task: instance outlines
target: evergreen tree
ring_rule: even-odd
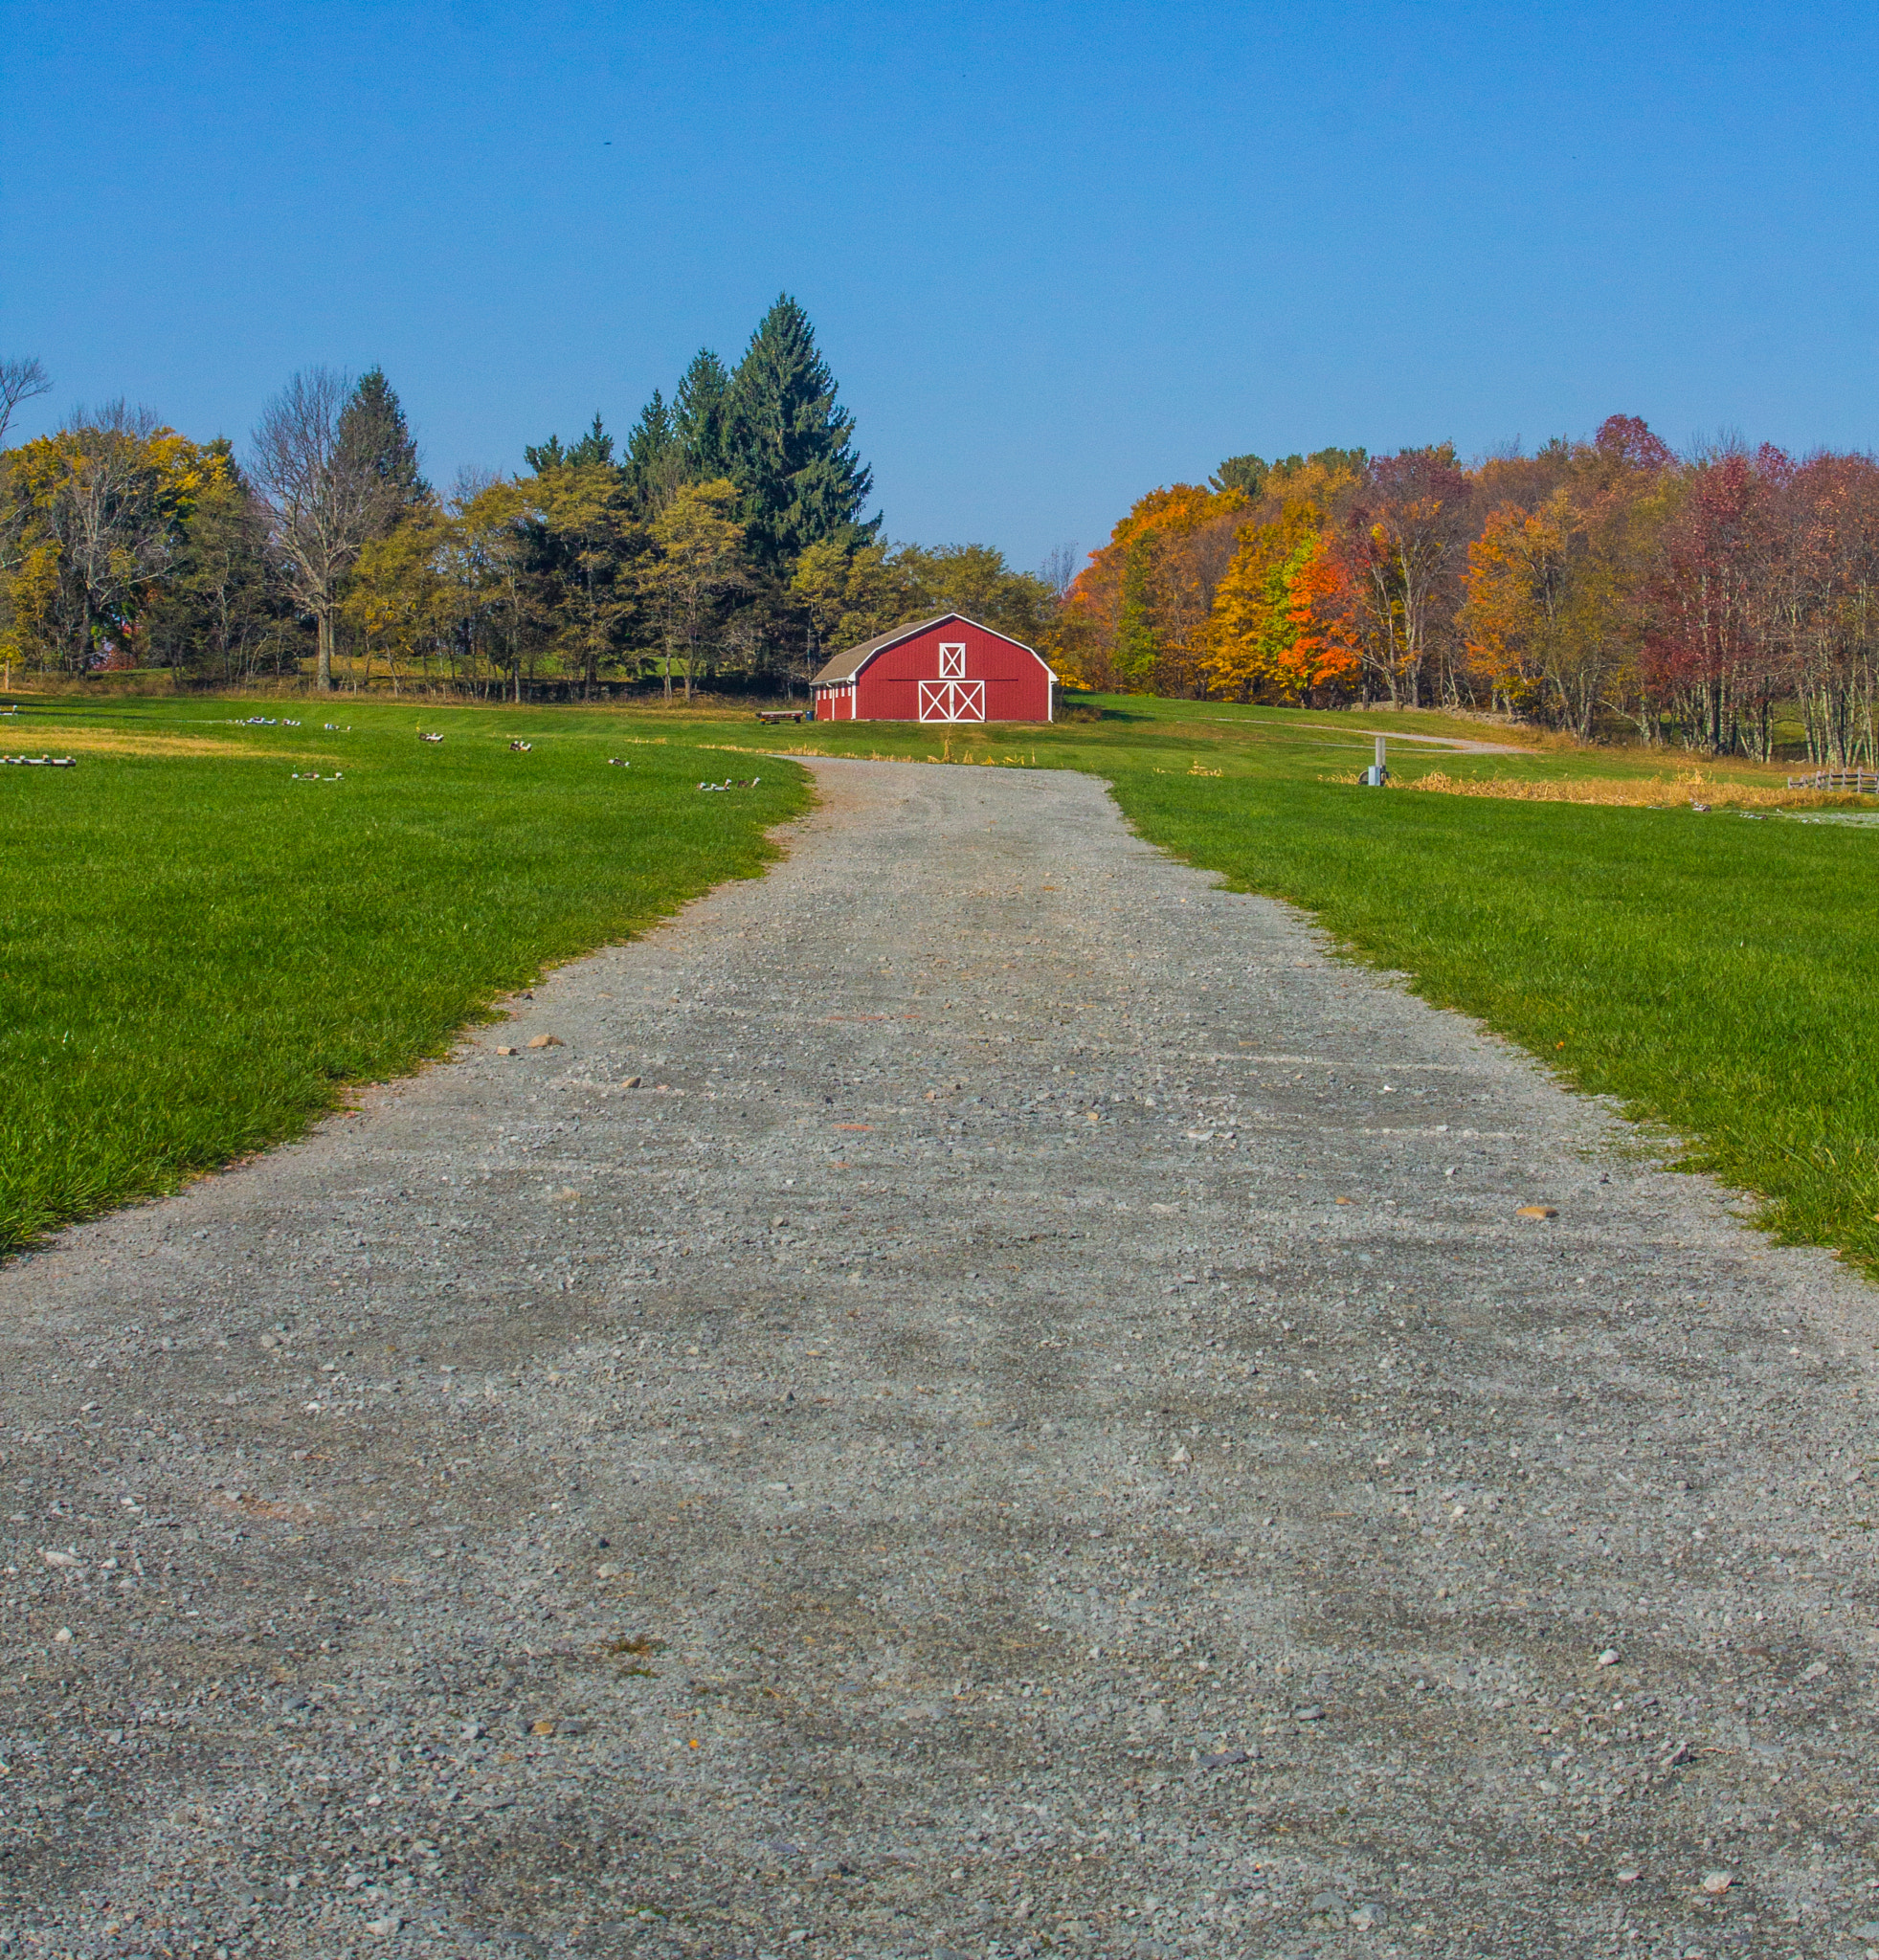
[[[400,511],[431,501],[434,492],[419,473],[417,449],[400,402],[381,368],[375,366],[355,384],[340,416],[338,444],[345,455],[362,457],[372,474],[390,489]]]
[[[662,510],[685,479],[685,460],[671,412],[657,389],[629,434],[624,464],[633,507],[642,520]]]
[[[727,477],[730,466],[727,426],[732,379],[719,358],[709,348],[702,348],[694,357],[676,391],[672,414],[674,434],[683,456],[689,482],[707,481]]]
[[[1231,489],[1239,489],[1251,503],[1256,503],[1263,494],[1270,467],[1257,455],[1249,453],[1229,457],[1222,461],[1209,479],[1209,485],[1217,494]]]
[[[525,446],[525,457],[535,474],[565,466],[612,465],[614,461],[614,437],[605,432],[601,414],[596,411],[591,429],[565,449],[557,434],[551,434],[544,445]]]
[[[812,324],[801,307],[786,294],[778,299],[760,324],[731,382],[728,434],[732,479],[739,485],[747,546],[754,560],[769,572],[784,577],[806,546],[829,538],[867,542],[879,528],[880,518],[863,523],[860,515],[872,490],[871,471],[860,460],[851,442],[855,425],[838,404],[836,381],[816,346]]]
[[[596,411],[591,427],[567,452],[567,461],[571,466],[612,465],[614,461],[614,437],[605,432],[600,412]]]

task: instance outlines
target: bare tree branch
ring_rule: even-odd
[[[0,358],[0,448],[5,446],[6,434],[15,412],[22,403],[49,393],[53,386],[52,378],[36,357]]]
[[[267,405],[253,435],[250,476],[269,511],[271,533],[297,601],[314,615],[318,629],[318,686],[330,690],[335,624],[342,584],[364,545],[387,527],[397,512],[399,489],[378,471],[365,433],[346,412],[354,391],[350,378],[321,366],[297,373]]]

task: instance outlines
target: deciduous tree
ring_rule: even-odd
[[[749,582],[743,552],[746,531],[730,515],[737,506],[737,487],[726,479],[682,488],[649,526],[655,552],[647,559],[640,577],[659,604],[666,652],[664,678],[666,700],[672,698],[672,653],[683,648],[685,699],[691,701],[696,661],[716,606],[723,596]]]
[[[451,523],[433,500],[417,507],[405,520],[362,546],[343,602],[345,616],[360,636],[360,670],[357,684],[369,685],[371,658],[376,652],[386,658],[394,696],[401,691],[400,660],[427,667],[444,640],[456,610],[447,569]]]
[[[14,414],[23,402],[48,394],[53,385],[51,378],[37,357],[0,357],[0,447],[4,447],[7,434]]]
[[[387,428],[382,418],[358,404],[357,390],[347,377],[322,366],[297,372],[266,408],[253,436],[251,477],[268,509],[272,538],[295,597],[317,623],[316,685],[324,692],[333,688],[332,659],[344,584],[365,545],[385,532],[405,506],[408,485],[387,462]]]
[[[1372,460],[1355,506],[1339,539],[1339,555],[1352,588],[1365,671],[1394,704],[1423,706],[1443,654],[1459,593],[1459,576],[1469,534],[1471,484],[1457,461],[1452,445],[1443,444]]]
[[[145,637],[155,594],[176,570],[191,516],[204,489],[228,474],[226,451],[195,445],[145,411],[133,411],[121,401],[7,453],[7,546],[0,572],[11,644],[28,663],[84,671],[107,639],[122,648]]]

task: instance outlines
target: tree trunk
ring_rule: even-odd
[[[334,621],[332,610],[329,606],[321,609],[317,614],[317,657],[316,687],[323,692],[331,692],[333,687],[332,669],[332,654],[334,635]]]

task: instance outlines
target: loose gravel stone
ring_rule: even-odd
[[[67,1236],[0,1272],[0,1953],[838,1955],[1823,1953],[1870,1934],[1874,1883],[1872,1294],[1828,1258],[1757,1238],[1714,1187],[1654,1168],[1604,1110],[1561,1093],[1525,1058],[1334,957],[1295,913],[1216,886],[1132,838],[1098,783],[1071,774],[818,762],[825,806],[790,833],[788,861],[517,997],[513,1023],[283,1151]]]

